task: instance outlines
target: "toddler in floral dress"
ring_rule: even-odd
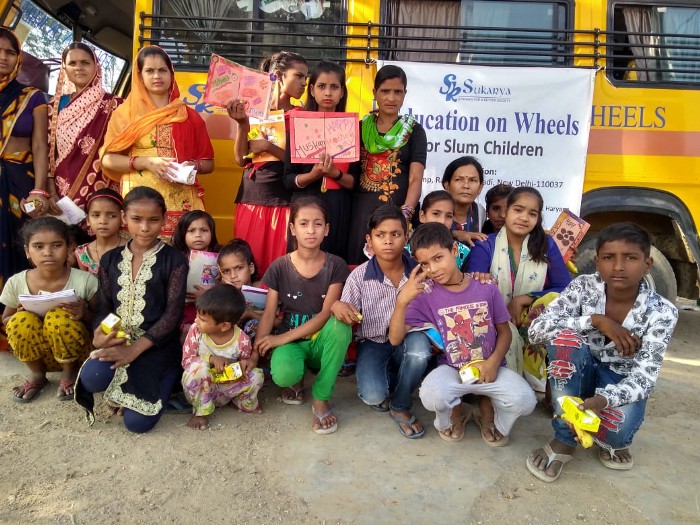
[[[236,324],[244,313],[246,305],[242,292],[234,286],[222,284],[208,290],[196,300],[197,315],[194,324],[190,328],[183,346],[182,366],[184,370],[182,382],[184,392],[188,400],[193,406],[193,415],[187,425],[193,429],[204,430],[208,427],[208,418],[215,409],[231,402],[242,412],[255,413],[262,412],[256,395],[263,384],[264,378],[262,370],[256,367],[259,355],[252,347],[251,340]],[[214,382],[214,373],[222,374],[227,366],[239,362],[243,375],[239,379],[220,382]]]

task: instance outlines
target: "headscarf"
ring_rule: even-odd
[[[61,66],[55,95],[52,106],[52,112],[50,124],[50,172],[55,173],[56,167],[63,162],[83,136],[86,129],[93,121],[102,108],[100,104],[106,93],[102,85],[102,70],[96,55],[92,49],[90,50],[95,66],[95,74],[82,91],[64,108],[59,112],[60,99],[64,95],[71,95],[77,91],[76,86],[68,79],[65,61]],[[81,47],[76,49],[84,51]]]
[[[128,149],[157,125],[183,122],[187,120],[188,114],[186,106],[179,98],[180,94],[178,86],[175,80],[175,73],[171,62],[167,61],[172,79],[168,104],[161,108],[156,108],[144,84],[138,66],[138,56],[134,59],[131,91],[122,105],[115,110],[105,137],[105,144],[101,152],[101,158],[107,153],[121,153]],[[103,168],[103,172],[118,182],[121,178],[121,174],[110,172]],[[158,46],[150,46],[141,50],[140,55],[147,49]]]

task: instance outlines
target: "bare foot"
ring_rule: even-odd
[[[550,478],[556,478],[565,463],[554,459],[548,466],[548,456],[543,448],[539,448],[531,452],[529,459],[532,465]],[[577,447],[569,446],[557,440],[553,439],[549,444],[552,450],[555,454],[572,455]]]
[[[199,416],[193,415],[189,421],[188,420],[187,426],[195,430],[206,430],[209,425],[208,420],[208,416]]]
[[[315,432],[321,432],[329,430],[337,424],[337,419],[328,401],[318,400],[312,397],[313,424],[312,425]]]

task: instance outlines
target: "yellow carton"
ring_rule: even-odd
[[[116,330],[116,338],[128,338],[126,333],[120,329],[121,325],[121,321],[120,317],[115,314],[110,313],[100,324],[102,331],[106,334],[108,334],[115,330]]]
[[[592,432],[594,433],[598,431],[600,423],[600,418],[590,409],[584,411],[579,410],[578,406],[583,403],[583,399],[572,396],[562,396],[558,398],[558,400],[564,412],[568,417],[570,422],[584,431]]]
[[[478,359],[464,365],[459,369],[459,375],[462,383],[466,383],[475,381],[479,379],[480,375],[480,371],[478,367],[474,366],[473,367],[474,363],[480,362],[484,360]]]
[[[212,378],[213,382],[218,383],[234,381],[239,380],[243,376],[243,372],[241,366],[239,362],[235,362],[226,366],[221,374],[212,369]]]

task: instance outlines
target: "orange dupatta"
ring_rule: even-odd
[[[171,66],[172,82],[171,86],[170,101],[165,107],[156,108],[147,91],[138,70],[137,57],[133,62],[132,88],[124,103],[113,112],[105,137],[104,145],[100,153],[100,160],[108,153],[122,153],[128,149],[157,125],[183,122],[187,120],[188,116],[186,105],[179,98],[179,89],[175,79],[174,71]],[[111,172],[103,167],[103,172],[112,179],[119,182],[123,174]]]

